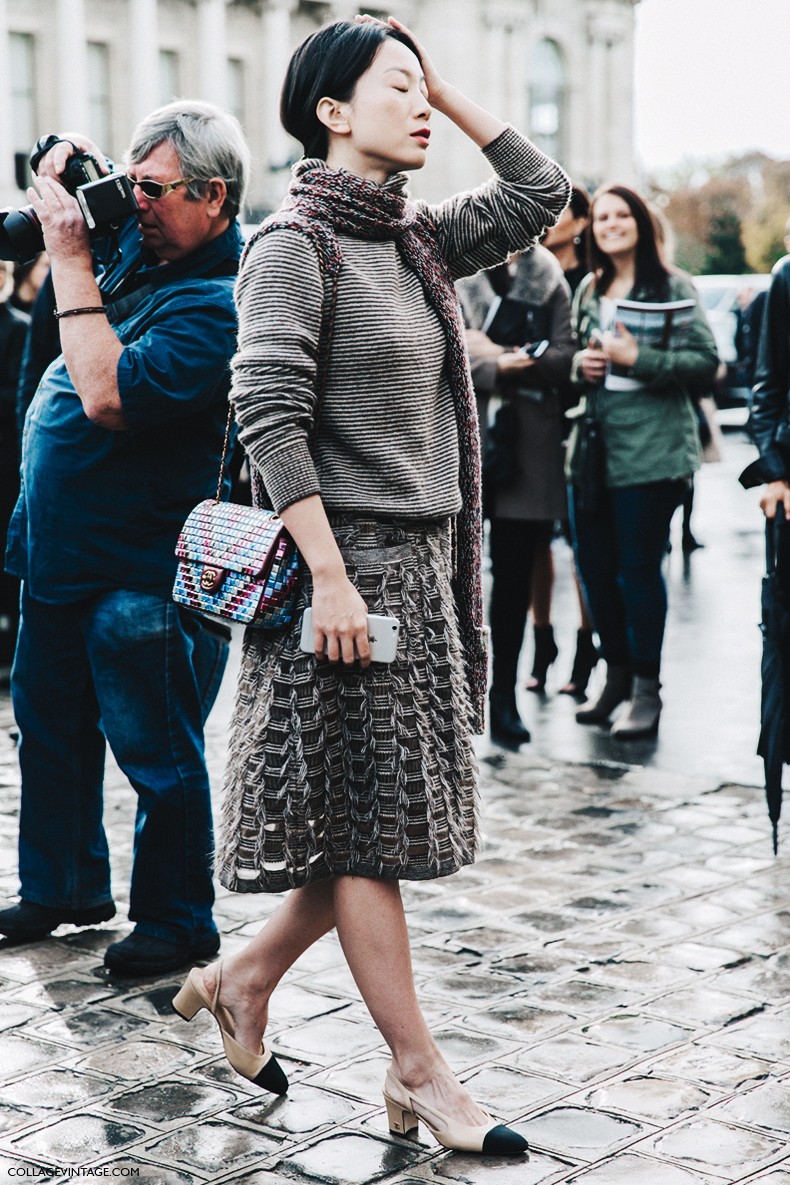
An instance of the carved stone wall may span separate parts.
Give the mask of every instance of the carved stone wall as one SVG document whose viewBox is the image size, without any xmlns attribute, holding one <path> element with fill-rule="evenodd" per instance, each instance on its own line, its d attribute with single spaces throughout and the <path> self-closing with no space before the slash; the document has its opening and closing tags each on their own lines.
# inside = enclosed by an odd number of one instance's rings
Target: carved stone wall
<svg viewBox="0 0 790 1185">
<path fill-rule="evenodd" d="M 254 217 L 275 205 L 287 182 L 289 163 L 300 151 L 278 125 L 279 90 L 290 53 L 301 39 L 325 20 L 352 17 L 358 6 L 343 0 L 0 0 L 0 203 L 18 204 L 23 198 L 15 182 L 15 161 L 29 146 L 24 129 L 32 120 L 37 134 L 54 130 L 91 130 L 99 124 L 109 129 L 108 151 L 119 159 L 138 117 L 175 95 L 204 98 L 229 107 L 241 118 L 255 159 L 251 199 Z M 590 186 L 607 179 L 633 180 L 633 72 L 634 0 L 404 0 L 395 7 L 429 49 L 441 71 L 477 101 L 519 126 L 555 153 L 574 178 Z M 414 193 L 435 201 L 486 176 L 487 166 L 473 146 L 448 122 L 437 115 L 428 163 L 411 185 Z"/>
</svg>

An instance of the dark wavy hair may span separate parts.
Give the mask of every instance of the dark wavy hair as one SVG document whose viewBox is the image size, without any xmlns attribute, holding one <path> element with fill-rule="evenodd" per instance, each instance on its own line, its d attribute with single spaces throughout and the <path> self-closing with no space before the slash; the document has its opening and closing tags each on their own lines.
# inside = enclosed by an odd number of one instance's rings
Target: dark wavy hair
<svg viewBox="0 0 790 1185">
<path fill-rule="evenodd" d="M 290 61 L 281 93 L 280 114 L 282 125 L 289 134 L 302 143 L 306 157 L 326 158 L 329 144 L 328 131 L 315 114 L 321 97 L 330 97 L 340 102 L 351 100 L 359 78 L 367 71 L 381 46 L 388 37 L 407 46 L 420 59 L 412 39 L 397 29 L 372 22 L 336 21 L 312 33 L 297 48 Z"/>
<path fill-rule="evenodd" d="M 569 206 L 574 218 L 582 217 L 587 218 L 589 217 L 591 202 L 589 194 L 585 188 L 577 183 L 572 186 Z"/>
<path fill-rule="evenodd" d="M 587 242 L 588 264 L 596 276 L 596 287 L 599 293 L 605 294 L 615 275 L 615 268 L 610 256 L 601 250 L 596 243 L 593 228 L 596 202 L 605 195 L 610 194 L 621 198 L 629 208 L 637 224 L 637 239 L 634 290 L 657 299 L 663 299 L 667 296 L 670 271 L 662 260 L 653 217 L 645 200 L 634 190 L 622 184 L 608 184 L 599 188 L 594 195 L 590 207 L 590 223 L 587 229 Z"/>
</svg>

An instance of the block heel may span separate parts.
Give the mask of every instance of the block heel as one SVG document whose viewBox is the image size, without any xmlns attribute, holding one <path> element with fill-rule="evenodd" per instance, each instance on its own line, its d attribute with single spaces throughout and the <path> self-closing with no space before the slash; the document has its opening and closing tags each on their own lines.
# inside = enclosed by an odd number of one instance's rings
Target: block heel
<svg viewBox="0 0 790 1185">
<path fill-rule="evenodd" d="M 419 1128 L 419 1121 L 416 1114 L 387 1095 L 386 1090 L 384 1094 L 389 1129 L 392 1133 L 405 1136 L 412 1132 L 417 1132 Z"/>
<path fill-rule="evenodd" d="M 207 1006 L 205 1002 L 194 988 L 189 978 L 183 985 L 172 1001 L 172 1009 L 183 1019 L 189 1023 L 199 1011 Z"/>
<path fill-rule="evenodd" d="M 478 1126 L 463 1124 L 440 1112 L 437 1108 L 413 1093 L 398 1079 L 390 1068 L 387 1072 L 383 1091 L 390 1131 L 398 1135 L 405 1135 L 418 1128 L 418 1120 L 422 1121 L 439 1143 L 448 1149 L 492 1156 L 518 1156 L 528 1151 L 528 1143 L 518 1132 L 498 1123 L 484 1112 L 485 1122 Z"/>
<path fill-rule="evenodd" d="M 202 1009 L 209 1011 L 219 1028 L 227 1061 L 238 1074 L 258 1086 L 278 1095 L 286 1094 L 288 1087 L 288 1080 L 277 1060 L 265 1041 L 262 1042 L 262 1053 L 258 1055 L 252 1054 L 237 1042 L 229 1030 L 232 1026 L 231 1016 L 219 1001 L 222 967 L 221 961 L 217 966 L 217 976 L 213 999 L 208 996 L 197 968 L 191 970 L 187 979 L 172 1001 L 174 1011 L 188 1022 Z"/>
</svg>

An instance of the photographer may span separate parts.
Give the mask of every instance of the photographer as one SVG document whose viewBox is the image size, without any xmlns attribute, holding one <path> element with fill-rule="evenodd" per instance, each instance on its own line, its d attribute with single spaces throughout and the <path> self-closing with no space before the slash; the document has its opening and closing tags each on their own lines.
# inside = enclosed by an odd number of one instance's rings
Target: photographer
<svg viewBox="0 0 790 1185">
<path fill-rule="evenodd" d="M 91 926 L 115 915 L 101 805 L 106 742 L 138 795 L 129 915 L 136 929 L 105 952 L 106 966 L 127 976 L 159 973 L 217 952 L 219 939 L 213 919 L 211 806 L 203 749 L 203 724 L 216 695 L 227 657 L 227 639 L 171 602 L 177 535 L 189 510 L 215 491 L 227 411 L 229 362 L 235 348 L 234 278 L 243 241 L 236 217 L 244 197 L 249 155 L 237 121 L 207 104 L 178 101 L 153 113 L 135 130 L 126 163 L 137 209 L 119 226 L 116 243 L 91 240 L 79 200 L 61 181 L 81 151 L 92 154 L 102 175 L 109 166 L 90 140 L 75 135 L 47 138 L 30 198 L 49 255 L 63 352 L 44 374 L 25 421 L 22 467 L 23 489 L 10 526 L 7 569 L 23 580 L 22 622 L 12 678 L 12 694 L 19 731 L 22 792 L 19 853 L 21 901 L 0 912 L 0 932 L 16 943 L 41 939 L 62 923 Z"/>
</svg>

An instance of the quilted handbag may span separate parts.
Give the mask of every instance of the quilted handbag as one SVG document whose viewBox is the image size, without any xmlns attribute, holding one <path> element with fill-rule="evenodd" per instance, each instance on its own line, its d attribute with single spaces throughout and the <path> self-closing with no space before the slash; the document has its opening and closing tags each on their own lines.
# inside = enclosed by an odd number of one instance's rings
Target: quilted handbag
<svg viewBox="0 0 790 1185">
<path fill-rule="evenodd" d="M 202 614 L 262 629 L 276 629 L 290 623 L 299 579 L 299 556 L 296 546 L 279 518 L 273 512 L 249 506 L 206 499 L 192 510 L 183 526 L 176 548 L 178 567 L 172 596 L 176 602 Z"/>
</svg>

